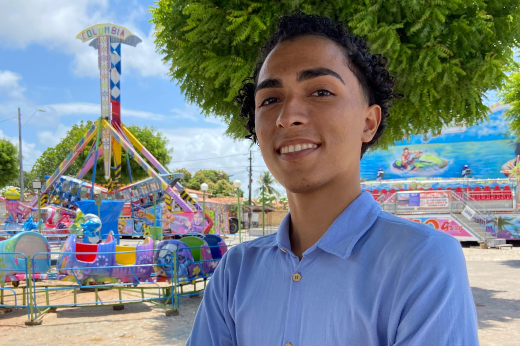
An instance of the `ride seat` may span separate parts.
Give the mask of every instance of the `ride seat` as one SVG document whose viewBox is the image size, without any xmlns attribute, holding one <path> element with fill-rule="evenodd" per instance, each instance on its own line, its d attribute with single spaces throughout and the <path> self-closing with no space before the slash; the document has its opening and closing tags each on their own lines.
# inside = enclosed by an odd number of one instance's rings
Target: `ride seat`
<svg viewBox="0 0 520 346">
<path fill-rule="evenodd" d="M 116 260 L 117 264 L 124 265 L 134 265 L 136 261 L 137 255 L 136 250 L 137 248 L 133 246 L 126 246 L 116 245 Z M 127 253 L 119 253 L 121 252 L 125 252 Z M 132 252 L 127 252 L 128 251 L 134 251 Z"/>
<path fill-rule="evenodd" d="M 97 254 L 93 253 L 94 254 L 77 254 L 79 253 L 98 252 L 98 244 L 88 244 L 76 242 L 76 252 L 77 252 L 76 256 L 77 260 L 85 262 L 93 263 L 96 259 L 97 258 Z"/>
<path fill-rule="evenodd" d="M 512 193 L 511 189 L 509 185 L 506 185 L 503 190 L 502 193 L 503 199 L 507 200 L 511 200 L 512 198 Z"/>
<path fill-rule="evenodd" d="M 496 185 L 493 189 L 491 195 L 491 199 L 494 200 L 501 200 L 502 198 L 502 190 L 501 192 L 500 186 Z"/>
<path fill-rule="evenodd" d="M 482 195 L 482 200 L 490 200 L 491 198 L 491 188 L 489 186 L 485 186 Z"/>
</svg>

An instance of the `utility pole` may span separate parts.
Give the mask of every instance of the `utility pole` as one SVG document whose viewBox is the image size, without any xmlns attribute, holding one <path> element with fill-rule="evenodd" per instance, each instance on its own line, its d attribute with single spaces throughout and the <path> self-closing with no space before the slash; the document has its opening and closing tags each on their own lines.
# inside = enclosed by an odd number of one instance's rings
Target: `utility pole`
<svg viewBox="0 0 520 346">
<path fill-rule="evenodd" d="M 22 142 L 21 127 L 22 129 L 21 122 L 21 115 L 20 108 L 18 108 L 18 112 L 19 142 L 19 160 L 20 180 L 20 197 L 22 202 L 25 201 L 24 194 L 24 189 L 23 172 L 22 151 Z"/>
<path fill-rule="evenodd" d="M 249 168 L 249 204 L 248 202 L 250 209 L 249 207 L 248 219 L 249 227 L 247 228 L 251 228 L 251 222 L 252 214 L 251 210 L 252 200 L 252 152 L 250 149 L 250 154 L 249 159 L 250 163 Z"/>
</svg>

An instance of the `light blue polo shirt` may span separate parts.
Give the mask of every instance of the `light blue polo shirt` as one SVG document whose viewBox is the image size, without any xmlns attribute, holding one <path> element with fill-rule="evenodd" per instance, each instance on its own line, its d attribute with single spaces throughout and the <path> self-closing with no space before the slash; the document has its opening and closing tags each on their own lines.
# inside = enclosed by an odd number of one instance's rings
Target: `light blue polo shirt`
<svg viewBox="0 0 520 346">
<path fill-rule="evenodd" d="M 407 221 L 384 212 L 370 194 L 362 193 L 334 222 L 320 240 L 305 252 L 301 261 L 291 251 L 289 236 L 290 214 L 285 217 L 277 233 L 235 246 L 225 255 L 208 285 L 187 344 L 191 346 L 229 345 L 256 346 L 411 345 L 425 346 L 460 345 L 478 345 L 476 309 L 468 281 L 465 261 L 460 244 L 456 239 L 429 226 Z"/>
</svg>

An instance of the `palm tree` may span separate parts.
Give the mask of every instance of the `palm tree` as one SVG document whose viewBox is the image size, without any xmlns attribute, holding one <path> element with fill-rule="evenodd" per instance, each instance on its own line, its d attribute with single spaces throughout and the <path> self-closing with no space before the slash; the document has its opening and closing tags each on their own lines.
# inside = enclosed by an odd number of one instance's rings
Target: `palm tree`
<svg viewBox="0 0 520 346">
<path fill-rule="evenodd" d="M 509 232 L 506 226 L 513 226 L 514 224 L 509 220 L 501 216 L 497 217 L 494 222 L 497 230 L 497 234 L 505 230 Z"/>
<path fill-rule="evenodd" d="M 272 194 L 278 197 L 281 194 L 272 186 L 277 183 L 273 176 L 271 175 L 269 171 L 264 171 L 259 177 L 257 182 L 261 185 L 263 186 L 259 188 L 255 191 L 259 194 L 262 192 L 262 187 L 264 187 L 266 193 Z"/>
</svg>

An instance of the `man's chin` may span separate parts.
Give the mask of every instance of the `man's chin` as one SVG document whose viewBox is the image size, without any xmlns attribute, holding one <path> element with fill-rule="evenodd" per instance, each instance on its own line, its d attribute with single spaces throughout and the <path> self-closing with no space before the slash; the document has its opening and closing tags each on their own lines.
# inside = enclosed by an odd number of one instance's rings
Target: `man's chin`
<svg viewBox="0 0 520 346">
<path fill-rule="evenodd" d="M 301 194 L 312 193 L 320 189 L 323 185 L 324 184 L 318 181 L 307 181 L 305 180 L 301 181 L 296 181 L 296 179 L 293 180 L 295 180 L 288 184 L 284 184 L 284 188 L 285 188 L 287 192 L 289 192 L 293 194 Z"/>
</svg>

